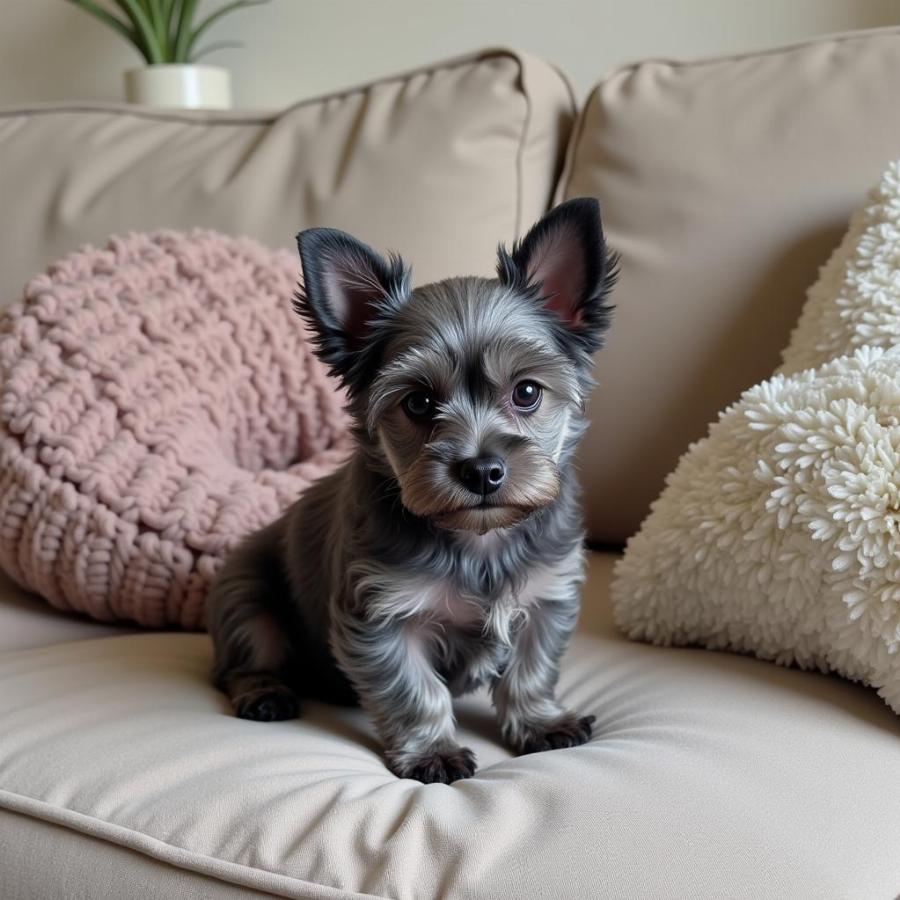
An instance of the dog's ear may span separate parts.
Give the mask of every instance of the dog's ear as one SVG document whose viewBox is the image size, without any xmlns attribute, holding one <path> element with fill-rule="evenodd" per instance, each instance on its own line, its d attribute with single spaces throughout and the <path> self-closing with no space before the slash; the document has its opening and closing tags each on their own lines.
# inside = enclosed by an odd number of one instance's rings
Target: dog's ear
<svg viewBox="0 0 900 900">
<path fill-rule="evenodd" d="M 410 273 L 403 261 L 395 254 L 386 259 L 347 233 L 331 228 L 313 228 L 301 232 L 296 236 L 303 272 L 303 282 L 295 298 L 295 309 L 313 328 L 319 356 L 351 390 L 371 365 L 377 343 L 379 329 L 408 297 L 410 290 Z"/>
<path fill-rule="evenodd" d="M 577 198 L 559 205 L 538 222 L 513 248 L 511 255 L 501 245 L 499 249 L 498 274 L 501 283 L 530 292 L 537 292 L 547 309 L 554 313 L 582 349 L 592 352 L 601 346 L 603 333 L 609 325 L 611 310 L 605 301 L 617 278 L 617 261 L 615 255 L 609 252 L 605 244 L 598 201 L 592 198 Z"/>
</svg>

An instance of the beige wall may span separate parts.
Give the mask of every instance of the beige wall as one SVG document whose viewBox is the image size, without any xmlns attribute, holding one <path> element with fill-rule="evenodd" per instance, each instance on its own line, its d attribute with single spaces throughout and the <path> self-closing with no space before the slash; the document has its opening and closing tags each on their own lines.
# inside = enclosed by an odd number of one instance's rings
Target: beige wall
<svg viewBox="0 0 900 900">
<path fill-rule="evenodd" d="M 612 66 L 650 56 L 689 57 L 767 47 L 827 32 L 900 23 L 900 0 L 536 0 L 273 0 L 265 7 L 242 12 L 222 21 L 210 35 L 210 41 L 243 40 L 245 49 L 216 51 L 207 60 L 228 66 L 234 72 L 236 100 L 240 106 L 276 107 L 483 45 L 512 45 L 535 52 L 559 64 L 571 76 L 580 95 Z M 121 40 L 65 0 L 0 0 L 0 105 L 59 99 L 120 99 L 121 71 L 137 62 L 137 57 Z M 206 0 L 207 9 L 218 5 Z"/>
</svg>

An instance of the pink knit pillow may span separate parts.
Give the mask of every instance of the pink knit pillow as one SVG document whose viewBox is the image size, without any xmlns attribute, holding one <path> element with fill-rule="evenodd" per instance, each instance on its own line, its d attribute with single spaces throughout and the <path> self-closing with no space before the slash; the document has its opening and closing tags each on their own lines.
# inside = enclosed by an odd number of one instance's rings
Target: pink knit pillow
<svg viewBox="0 0 900 900">
<path fill-rule="evenodd" d="M 290 305 L 300 266 L 292 253 L 270 251 L 252 241 L 199 230 L 188 234 L 161 232 L 112 239 L 106 249 L 83 248 L 28 284 L 24 301 L 1 314 L 0 329 L 0 564 L 12 577 L 62 609 L 81 611 L 101 620 L 126 619 L 148 626 L 202 627 L 205 593 L 224 553 L 246 533 L 276 518 L 313 479 L 329 471 L 347 450 L 343 397 L 313 355 L 302 324 Z"/>
</svg>

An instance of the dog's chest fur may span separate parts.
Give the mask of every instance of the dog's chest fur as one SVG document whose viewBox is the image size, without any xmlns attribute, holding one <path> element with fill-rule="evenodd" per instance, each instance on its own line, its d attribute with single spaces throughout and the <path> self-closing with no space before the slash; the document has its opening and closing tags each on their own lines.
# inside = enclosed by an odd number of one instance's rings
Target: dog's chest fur
<svg viewBox="0 0 900 900">
<path fill-rule="evenodd" d="M 448 573 L 419 573 L 413 567 L 371 572 L 362 581 L 367 595 L 367 615 L 371 618 L 389 617 L 470 630 L 474 627 L 496 632 L 502 639 L 507 630 L 498 620 L 505 613 L 515 616 L 526 615 L 536 604 L 561 599 L 571 591 L 573 580 L 579 578 L 583 564 L 583 552 L 580 546 L 574 546 L 558 561 L 526 563 L 515 573 L 497 573 L 475 556 L 463 572 L 458 568 Z"/>
<path fill-rule="evenodd" d="M 583 568 L 583 552 L 579 544 L 558 561 L 532 564 L 515 578 L 505 578 L 489 592 L 483 590 L 484 584 L 493 581 L 487 570 L 479 577 L 478 548 L 468 550 L 472 564 L 465 573 L 455 572 L 445 576 L 425 575 L 412 571 L 392 572 L 389 588 L 385 585 L 369 595 L 367 614 L 373 617 L 399 618 L 406 622 L 411 635 L 430 649 L 439 668 L 454 694 L 466 693 L 503 670 L 513 639 L 520 628 L 533 616 L 540 615 L 542 606 L 568 598 L 581 580 Z M 367 588 L 377 587 L 369 577 Z"/>
</svg>

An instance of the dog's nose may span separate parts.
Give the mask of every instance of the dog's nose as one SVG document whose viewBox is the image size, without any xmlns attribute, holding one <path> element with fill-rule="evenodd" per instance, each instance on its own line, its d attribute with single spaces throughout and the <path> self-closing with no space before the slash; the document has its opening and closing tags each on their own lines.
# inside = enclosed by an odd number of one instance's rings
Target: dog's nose
<svg viewBox="0 0 900 900">
<path fill-rule="evenodd" d="M 482 456 L 464 460 L 461 464 L 459 470 L 459 476 L 462 483 L 466 488 L 474 493 L 485 496 L 494 492 L 502 485 L 506 475 L 506 466 L 500 458 L 492 456 Z"/>
</svg>

